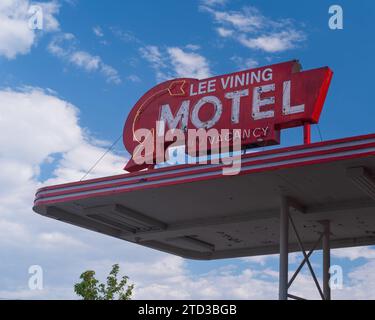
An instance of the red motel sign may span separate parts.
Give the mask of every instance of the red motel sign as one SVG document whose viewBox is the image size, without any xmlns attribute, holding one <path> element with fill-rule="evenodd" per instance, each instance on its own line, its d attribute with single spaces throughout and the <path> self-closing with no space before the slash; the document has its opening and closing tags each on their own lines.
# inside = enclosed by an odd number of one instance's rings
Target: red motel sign
<svg viewBox="0 0 375 320">
<path fill-rule="evenodd" d="M 231 130 L 241 129 L 241 144 L 242 148 L 280 144 L 280 130 L 318 122 L 333 73 L 329 67 L 325 67 L 304 71 L 300 71 L 300 63 L 296 60 L 223 75 L 201 80 L 189 78 L 182 78 L 170 80 L 157 85 L 141 97 L 131 111 L 125 124 L 123 135 L 123 141 L 126 149 L 132 154 L 141 141 L 135 138 L 137 129 L 149 129 L 154 134 L 161 129 L 156 127 L 156 121 L 162 121 L 166 129 L 180 129 L 186 132 L 190 129 L 227 129 Z M 136 171 L 146 167 L 137 165 L 131 159 L 124 169 L 131 171 Z"/>
</svg>

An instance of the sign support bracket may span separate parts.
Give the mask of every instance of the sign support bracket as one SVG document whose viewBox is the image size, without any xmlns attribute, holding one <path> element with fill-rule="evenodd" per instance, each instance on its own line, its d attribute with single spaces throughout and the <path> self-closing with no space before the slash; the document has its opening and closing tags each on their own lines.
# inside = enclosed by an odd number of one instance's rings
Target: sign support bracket
<svg viewBox="0 0 375 320">
<path fill-rule="evenodd" d="M 310 144 L 311 142 L 311 124 L 306 122 L 305 124 L 304 122 L 304 129 L 303 127 L 304 135 L 304 144 Z"/>
</svg>

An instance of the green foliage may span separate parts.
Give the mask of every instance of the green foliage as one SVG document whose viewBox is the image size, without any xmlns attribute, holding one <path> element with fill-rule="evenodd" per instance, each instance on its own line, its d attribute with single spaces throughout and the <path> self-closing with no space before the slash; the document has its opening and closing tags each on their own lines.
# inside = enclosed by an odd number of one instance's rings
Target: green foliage
<svg viewBox="0 0 375 320">
<path fill-rule="evenodd" d="M 111 271 L 108 276 L 106 283 L 100 283 L 95 277 L 95 271 L 90 270 L 83 272 L 80 276 L 81 282 L 74 284 L 74 290 L 77 295 L 83 298 L 83 300 L 130 300 L 134 289 L 134 285 L 128 285 L 128 276 L 123 276 L 119 282 L 118 278 L 118 274 L 120 269 L 118 264 L 114 264 Z"/>
</svg>

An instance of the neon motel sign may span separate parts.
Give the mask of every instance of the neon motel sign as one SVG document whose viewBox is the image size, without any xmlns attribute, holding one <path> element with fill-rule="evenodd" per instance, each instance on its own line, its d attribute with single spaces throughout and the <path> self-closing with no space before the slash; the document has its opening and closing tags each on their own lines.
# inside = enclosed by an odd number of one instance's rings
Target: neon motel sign
<svg viewBox="0 0 375 320">
<path fill-rule="evenodd" d="M 189 78 L 174 79 L 156 85 L 140 98 L 131 111 L 124 126 L 123 141 L 132 158 L 124 169 L 128 171 L 137 171 L 165 161 L 166 150 L 171 146 L 185 145 L 190 155 L 203 150 L 210 153 L 224 152 L 219 147 L 220 143 L 225 144 L 227 151 L 233 151 L 235 145 L 241 149 L 252 147 L 280 144 L 280 130 L 289 128 L 317 123 L 319 119 L 333 73 L 328 67 L 302 71 L 298 60 L 291 61 L 200 80 Z"/>
</svg>

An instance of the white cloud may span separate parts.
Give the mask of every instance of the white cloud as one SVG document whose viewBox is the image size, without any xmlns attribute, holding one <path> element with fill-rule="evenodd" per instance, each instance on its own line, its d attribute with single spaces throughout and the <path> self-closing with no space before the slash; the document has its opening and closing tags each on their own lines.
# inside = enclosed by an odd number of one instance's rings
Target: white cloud
<svg viewBox="0 0 375 320">
<path fill-rule="evenodd" d="M 206 59 L 202 56 L 196 53 L 190 52 L 186 52 L 181 49 L 177 47 L 172 47 L 167 49 L 171 60 L 171 62 L 178 77 L 188 77 L 201 79 L 211 76 L 208 63 Z"/>
<path fill-rule="evenodd" d="M 149 45 L 139 49 L 141 55 L 144 59 L 148 61 L 151 66 L 155 71 L 156 80 L 159 82 L 163 82 L 174 77 L 171 68 L 170 64 L 166 60 L 165 55 L 161 53 L 160 49 L 157 46 Z"/>
<path fill-rule="evenodd" d="M 224 11 L 218 11 L 207 7 L 203 7 L 203 10 L 210 12 L 213 16 L 216 22 L 222 25 L 227 25 L 228 27 L 232 27 L 240 31 L 247 32 L 256 30 L 263 26 L 265 18 L 261 15 L 257 9 L 250 7 L 244 8 L 243 12 L 233 11 L 226 12 Z"/>
<path fill-rule="evenodd" d="M 305 33 L 297 29 L 292 20 L 288 19 L 283 19 L 273 20 L 269 17 L 265 17 L 259 10 L 253 7 L 245 7 L 240 11 L 220 11 L 208 6 L 201 5 L 200 9 L 211 14 L 213 17 L 215 24 L 220 25 L 215 29 L 221 37 L 234 39 L 244 46 L 248 48 L 272 53 L 279 52 L 295 48 L 306 39 Z"/>
<path fill-rule="evenodd" d="M 6 159 L 10 157 L 13 160 L 22 161 L 26 164 L 30 164 L 35 165 L 44 161 L 48 155 L 58 152 L 66 152 L 82 140 L 82 131 L 78 124 L 78 109 L 71 104 L 54 96 L 52 93 L 36 88 L 25 88 L 18 90 L 5 89 L 0 91 L 0 104 L 1 112 L 0 121 L 2 132 L 0 136 L 0 148 L 2 155 L 1 159 Z M 45 136 L 48 131 L 48 140 Z"/>
<path fill-rule="evenodd" d="M 103 31 L 100 26 L 96 26 L 94 27 L 93 28 L 93 32 L 96 36 L 101 37 L 105 36 L 104 35 Z"/>
<path fill-rule="evenodd" d="M 133 32 L 126 30 L 124 30 L 118 27 L 110 27 L 110 29 L 115 36 L 122 41 L 126 43 L 134 42 L 137 43 L 141 43 L 141 42 L 133 33 Z"/>
<path fill-rule="evenodd" d="M 231 264 L 224 267 L 219 267 L 211 269 L 208 273 L 191 273 L 188 268 L 186 261 L 178 257 L 165 256 L 152 263 L 125 263 L 121 264 L 122 268 L 128 273 L 133 281 L 136 285 L 135 294 L 135 298 L 142 299 L 245 299 L 253 300 L 266 299 L 277 299 L 278 293 L 278 272 L 264 264 L 266 260 L 249 258 L 240 260 L 248 262 L 260 262 L 261 268 L 253 266 L 247 266 L 241 268 L 239 264 Z M 305 298 L 315 299 L 319 299 L 319 295 L 311 276 L 308 272 L 301 272 L 291 287 L 290 292 Z M 294 273 L 291 271 L 289 277 Z M 275 258 L 274 255 L 269 258 Z"/>
<path fill-rule="evenodd" d="M 59 7 L 56 1 L 37 3 L 26 0 L 3 0 L 0 4 L 0 56 L 4 56 L 8 59 L 12 59 L 21 54 L 27 54 L 35 43 L 37 38 L 38 30 L 34 30 L 29 27 L 29 20 L 30 16 L 29 11 L 31 5 L 37 5 L 42 8 L 43 16 L 43 28 L 42 32 L 50 32 L 58 30 L 59 24 L 55 17 L 59 10 Z"/>
<path fill-rule="evenodd" d="M 216 29 L 219 35 L 223 37 L 228 37 L 233 35 L 234 31 L 230 29 L 228 29 L 221 27 L 219 27 Z"/>
<path fill-rule="evenodd" d="M 151 63 L 154 68 L 160 68 L 165 66 L 162 55 L 158 47 L 157 46 L 149 45 L 150 46 L 141 47 L 140 50 L 141 55 L 148 61 Z"/>
<path fill-rule="evenodd" d="M 111 66 L 103 63 L 102 61 L 101 63 L 101 68 L 100 66 L 101 72 L 102 74 L 106 76 L 107 82 L 116 84 L 120 84 L 122 81 L 117 70 Z"/>
<path fill-rule="evenodd" d="M 342 290 L 335 290 L 334 293 L 338 299 L 361 299 L 365 300 L 374 299 L 375 295 L 375 275 L 374 277 L 375 260 L 373 259 L 363 264 L 348 273 L 348 280 L 344 284 Z"/>
<path fill-rule="evenodd" d="M 42 8 L 43 16 L 43 31 L 51 32 L 58 31 L 59 29 L 59 23 L 55 16 L 59 13 L 59 7 L 60 7 L 57 1 L 53 0 L 54 1 L 46 2 L 38 2 L 30 1 L 31 5 L 36 5 L 41 7 Z"/>
<path fill-rule="evenodd" d="M 289 31 L 284 31 L 267 35 L 263 35 L 258 37 L 252 38 L 248 38 L 245 36 L 240 36 L 238 39 L 240 43 L 249 48 L 254 49 L 259 49 L 264 51 L 273 53 L 274 52 L 278 52 L 283 51 L 294 48 L 296 43 L 304 40 L 305 36 L 301 33 L 297 31 L 293 30 L 287 30 Z"/>
<path fill-rule="evenodd" d="M 99 157 L 105 152 L 108 145 L 91 138 L 85 129 L 79 126 L 79 111 L 74 105 L 60 98 L 50 90 L 44 90 L 37 88 L 27 87 L 20 89 L 0 89 L 0 125 L 2 132 L 0 139 L 0 259 L 0 277 L 1 297 L 33 298 L 53 298 L 72 297 L 72 283 L 84 269 L 89 267 L 106 248 L 111 247 L 117 255 L 128 245 L 127 253 L 134 256 L 134 250 L 131 245 L 47 218 L 38 215 L 32 212 L 32 205 L 36 189 L 46 184 L 79 180 Z M 87 177 L 105 176 L 122 172 L 127 159 L 110 152 Z M 27 289 L 28 267 L 33 264 L 40 264 L 46 272 L 46 289 L 41 292 L 32 292 Z M 71 289 L 71 297 L 68 293 L 67 284 Z"/>
<path fill-rule="evenodd" d="M 69 5 L 74 7 L 75 6 L 76 6 L 79 0 L 62 0 L 65 2 Z"/>
<path fill-rule="evenodd" d="M 259 256 L 247 257 L 241 258 L 241 260 L 246 262 L 259 264 L 263 266 L 267 264 L 265 263 L 269 261 L 269 260 L 277 258 L 277 255 L 267 255 L 263 256 Z"/>
<path fill-rule="evenodd" d="M 252 58 L 245 58 L 237 56 L 233 56 L 229 59 L 234 62 L 237 67 L 241 70 L 248 68 L 248 69 L 257 67 L 259 64 L 260 63 L 256 60 Z"/>
<path fill-rule="evenodd" d="M 252 299 L 275 298 L 277 293 L 275 279 L 265 280 L 260 279 L 261 272 L 248 268 L 242 271 L 233 266 L 232 268 L 219 268 L 211 270 L 209 273 L 192 275 L 189 271 L 186 264 L 186 260 L 178 257 L 166 256 L 152 263 L 136 263 L 138 264 L 126 263 L 122 264 L 123 268 L 136 283 L 135 298 L 142 299 Z"/>
<path fill-rule="evenodd" d="M 134 83 L 138 83 L 142 81 L 141 80 L 140 77 L 134 74 L 130 75 L 127 77 L 128 80 Z"/>
<path fill-rule="evenodd" d="M 22 240 L 22 243 L 27 243 L 26 239 L 29 239 L 28 231 L 25 225 L 4 219 L 0 219 L 0 235 L 1 245 L 5 247 L 6 246 L 10 246 L 14 245 L 14 235 L 18 235 L 18 241 Z M 1 208 L 4 206 L 0 207 L 1 213 L 3 213 L 4 208 Z"/>
<path fill-rule="evenodd" d="M 63 154 L 59 164 L 54 171 L 55 177 L 51 178 L 44 182 L 46 184 L 52 184 L 61 183 L 65 181 L 76 181 L 82 178 L 95 161 L 100 158 L 107 148 L 94 146 L 87 137 L 85 139 L 86 143 L 82 143 L 72 148 Z M 125 172 L 122 169 L 126 163 L 126 159 L 118 156 L 112 153 L 108 153 L 104 159 L 96 166 L 94 171 L 89 174 L 86 179 L 94 177 L 111 175 L 116 173 L 120 174 Z"/>
<path fill-rule="evenodd" d="M 69 61 L 76 65 L 77 66 L 86 70 L 87 71 L 94 71 L 98 70 L 100 66 L 101 60 L 99 56 L 93 56 L 90 54 L 86 52 L 82 51 L 74 51 L 69 57 Z"/>
<path fill-rule="evenodd" d="M 79 68 L 84 70 L 88 72 L 100 72 L 106 79 L 108 83 L 120 84 L 122 81 L 120 76 L 117 70 L 111 66 L 104 63 L 101 57 L 94 55 L 90 54 L 90 53 L 76 48 L 76 40 L 74 35 L 70 33 L 63 33 L 65 34 L 60 34 L 54 37 L 48 46 L 48 51 L 52 54 L 74 65 Z"/>
<path fill-rule="evenodd" d="M 184 49 L 177 47 L 168 47 L 162 51 L 158 46 L 148 46 L 140 48 L 140 53 L 151 65 L 155 70 L 158 82 L 177 77 L 188 77 L 201 79 L 209 77 L 211 74 L 208 61 L 205 57 L 195 52 L 200 48 L 196 46 L 188 45 Z"/>
<path fill-rule="evenodd" d="M 2 181 L 6 181 L 8 187 L 23 188 L 29 181 L 33 185 L 41 172 L 41 166 L 47 162 L 51 162 L 51 156 L 62 155 L 56 164 L 55 175 L 60 179 L 76 178 L 83 175 L 96 159 L 104 152 L 105 148 L 93 144 L 91 139 L 78 123 L 78 109 L 71 104 L 57 97 L 51 92 L 36 88 L 27 87 L 19 90 L 4 89 L 0 91 L 0 126 L 2 130 L 0 137 L 0 150 L 2 169 L 0 173 Z M 116 171 L 120 172 L 125 160 L 110 153 L 109 157 L 101 163 L 92 175 L 112 173 Z M 6 193 L 0 193 L 4 198 L 1 202 L 11 198 L 6 190 L 0 189 Z M 68 168 L 73 174 L 65 174 Z M 24 186 L 21 182 L 25 182 Z"/>
<path fill-rule="evenodd" d="M 347 248 L 337 249 L 332 250 L 332 256 L 339 258 L 346 258 L 350 260 L 351 261 L 361 258 L 368 259 L 374 259 L 375 257 L 375 252 L 374 248 L 370 247 L 355 247 L 351 248 Z"/>
<path fill-rule="evenodd" d="M 60 57 L 61 58 L 65 57 L 67 54 L 68 50 L 62 46 L 65 43 L 67 43 L 71 41 L 74 41 L 75 38 L 73 34 L 69 33 L 64 33 L 54 37 L 52 41 L 49 43 L 48 48 L 49 52 L 56 56 Z"/>
<path fill-rule="evenodd" d="M 54 249 L 59 248 L 61 243 L 63 243 L 68 247 L 73 247 L 80 248 L 84 249 L 88 247 L 87 245 L 83 243 L 79 240 L 67 235 L 60 232 L 42 232 L 37 236 L 37 240 L 39 244 L 40 247 L 48 249 Z"/>
<path fill-rule="evenodd" d="M 202 5 L 208 6 L 212 6 L 223 5 L 229 1 L 227 0 L 202 0 L 200 1 Z"/>
<path fill-rule="evenodd" d="M 187 49 L 193 51 L 199 50 L 200 48 L 200 46 L 196 44 L 188 44 L 184 47 Z"/>
</svg>

